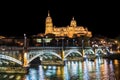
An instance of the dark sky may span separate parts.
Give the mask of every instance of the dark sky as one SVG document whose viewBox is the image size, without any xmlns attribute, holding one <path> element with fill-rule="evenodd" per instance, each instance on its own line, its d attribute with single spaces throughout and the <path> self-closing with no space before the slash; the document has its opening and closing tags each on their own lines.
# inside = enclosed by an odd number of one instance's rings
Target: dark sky
<svg viewBox="0 0 120 80">
<path fill-rule="evenodd" d="M 119 10 L 120 10 L 118 2 L 106 2 L 86 2 L 74 1 L 76 0 L 72 1 L 66 0 L 67 1 L 55 0 L 56 1 L 49 0 L 45 2 L 42 2 L 42 0 L 39 2 L 34 3 L 32 2 L 17 2 L 11 3 L 13 2 L 1 3 L 2 4 L 3 4 L 0 9 L 0 21 L 1 19 L 0 27 L 1 27 L 0 31 L 0 35 L 7 36 L 23 36 L 24 32 L 25 33 L 28 35 L 35 35 L 39 33 L 43 33 L 45 29 L 45 18 L 47 17 L 48 11 L 49 9 L 52 19 L 53 19 L 53 23 L 54 25 L 59 27 L 61 26 L 65 26 L 69 25 L 73 15 L 77 22 L 77 26 L 82 25 L 88 28 L 89 31 L 92 31 L 93 36 L 98 35 L 99 35 L 111 38 L 118 37 L 116 36 L 120 35 L 120 29 L 118 29 L 120 26 L 120 14 Z M 67 2 L 68 1 L 70 2 Z"/>
</svg>

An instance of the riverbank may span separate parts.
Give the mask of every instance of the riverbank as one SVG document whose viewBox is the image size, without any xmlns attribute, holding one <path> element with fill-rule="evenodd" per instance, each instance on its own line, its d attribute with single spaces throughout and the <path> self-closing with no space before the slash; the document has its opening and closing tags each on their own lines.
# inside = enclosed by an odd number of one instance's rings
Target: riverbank
<svg viewBox="0 0 120 80">
<path fill-rule="evenodd" d="M 0 67 L 0 73 L 19 73 L 19 74 L 21 73 L 24 74 L 22 73 L 26 74 L 27 72 L 27 68 L 19 67 Z"/>
</svg>

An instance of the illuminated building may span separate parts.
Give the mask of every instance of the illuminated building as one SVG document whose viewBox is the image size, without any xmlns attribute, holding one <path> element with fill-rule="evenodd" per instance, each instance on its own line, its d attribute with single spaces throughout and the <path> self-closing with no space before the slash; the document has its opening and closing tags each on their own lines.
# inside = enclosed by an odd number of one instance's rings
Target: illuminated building
<svg viewBox="0 0 120 80">
<path fill-rule="evenodd" d="M 46 17 L 45 28 L 45 34 L 53 34 L 57 37 L 62 36 L 66 36 L 70 38 L 73 38 L 75 36 L 79 37 L 82 36 L 92 37 L 92 32 L 90 31 L 87 30 L 89 29 L 82 27 L 84 26 L 77 26 L 77 22 L 74 18 L 74 16 L 72 19 L 70 23 L 70 25 L 63 27 L 55 27 L 53 24 L 52 19 L 49 12 L 48 11 L 48 16 Z"/>
</svg>

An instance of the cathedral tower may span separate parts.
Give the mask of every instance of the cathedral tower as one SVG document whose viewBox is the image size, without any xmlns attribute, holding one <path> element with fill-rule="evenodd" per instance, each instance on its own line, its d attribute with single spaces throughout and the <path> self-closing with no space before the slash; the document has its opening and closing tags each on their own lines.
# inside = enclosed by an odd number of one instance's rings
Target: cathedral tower
<svg viewBox="0 0 120 80">
<path fill-rule="evenodd" d="M 45 22 L 45 34 L 52 33 L 53 29 L 53 24 L 52 19 L 48 10 L 48 15 Z"/>
<path fill-rule="evenodd" d="M 68 35 L 71 39 L 73 37 L 75 32 L 75 28 L 77 25 L 77 23 L 75 19 L 73 18 L 75 17 L 73 17 L 70 23 L 70 26 L 68 28 L 69 32 L 68 30 Z"/>
<path fill-rule="evenodd" d="M 77 23 L 75 19 L 73 18 L 75 17 L 73 17 L 70 23 L 71 28 L 72 27 L 76 27 L 77 25 Z"/>
</svg>

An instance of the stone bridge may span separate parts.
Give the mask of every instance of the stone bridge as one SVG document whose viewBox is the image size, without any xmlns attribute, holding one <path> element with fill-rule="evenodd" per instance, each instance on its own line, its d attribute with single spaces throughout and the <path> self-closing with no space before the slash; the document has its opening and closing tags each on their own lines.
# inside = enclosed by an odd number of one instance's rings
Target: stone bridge
<svg viewBox="0 0 120 80">
<path fill-rule="evenodd" d="M 92 55 L 90 54 L 97 56 L 95 55 L 104 54 L 110 53 L 110 52 L 109 48 L 103 47 L 105 48 L 101 47 L 95 48 L 89 47 L 85 47 L 84 49 L 81 47 L 29 47 L 26 49 L 25 49 L 22 47 L 15 47 L 1 46 L 0 49 L 0 65 L 4 63 L 8 64 L 8 62 L 6 62 L 6 60 L 10 62 L 14 62 L 20 65 L 25 66 L 29 65 L 33 61 L 37 58 L 39 58 L 40 61 L 49 60 L 59 60 L 64 61 L 66 60 L 77 59 L 86 57 L 88 55 Z"/>
</svg>

